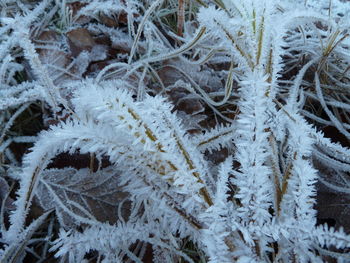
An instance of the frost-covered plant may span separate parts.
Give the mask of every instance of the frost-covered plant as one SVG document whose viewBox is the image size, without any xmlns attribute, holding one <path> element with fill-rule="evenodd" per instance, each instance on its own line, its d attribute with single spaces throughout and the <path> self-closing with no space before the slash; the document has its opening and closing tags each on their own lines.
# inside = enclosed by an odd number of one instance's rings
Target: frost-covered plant
<svg viewBox="0 0 350 263">
<path fill-rule="evenodd" d="M 342 263 L 349 260 L 350 237 L 343 230 L 317 224 L 316 185 L 318 181 L 341 194 L 349 194 L 347 173 L 350 169 L 350 150 L 326 138 L 320 131 L 324 125 L 332 125 L 349 140 L 349 47 L 346 15 L 331 14 L 344 4 L 334 0 L 326 13 L 322 5 L 315 1 L 224 0 L 216 1 L 150 1 L 82 1 L 79 11 L 70 9 L 65 1 L 42 1 L 38 6 L 5 0 L 1 13 L 0 50 L 1 138 L 2 174 L 9 181 L 19 181 L 17 196 L 13 208 L 5 206 L 10 194 L 9 187 L 5 187 L 1 210 L 1 262 L 21 262 L 28 252 L 43 263 L 51 252 L 63 262 L 142 262 L 150 253 L 154 262 L 206 261 L 213 262 L 322 262 L 331 257 Z M 10 131 L 13 124 L 32 105 L 37 105 L 42 102 L 42 116 L 47 127 L 36 136 Z M 61 155 L 88 159 L 90 167 L 55 167 L 55 160 Z M 124 52 L 109 61 L 107 47 L 99 44 L 88 34 L 108 36 L 112 46 Z M 35 144 L 19 163 L 14 157 L 14 143 L 31 143 Z M 79 44 L 94 45 L 79 52 L 70 61 L 67 55 L 73 54 L 78 33 L 86 38 Z M 187 239 L 197 248 L 196 257 L 187 252 L 184 244 Z M 50 42 L 41 36 L 45 28 L 54 29 L 59 35 L 51 33 Z M 101 69 L 93 70 L 93 65 L 101 60 L 106 62 Z M 33 206 L 40 206 L 43 211 L 34 217 Z M 50 50 L 58 57 L 54 61 L 50 55 L 40 50 Z M 222 152 L 225 160 L 214 160 Z M 5 224 L 7 210 L 12 210 Z M 20 77 L 28 74 L 26 81 Z"/>
</svg>

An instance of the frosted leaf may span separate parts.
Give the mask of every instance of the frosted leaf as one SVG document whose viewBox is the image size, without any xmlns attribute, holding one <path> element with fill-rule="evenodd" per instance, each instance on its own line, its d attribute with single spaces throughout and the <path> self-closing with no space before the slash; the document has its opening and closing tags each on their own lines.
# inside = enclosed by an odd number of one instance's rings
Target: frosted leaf
<svg viewBox="0 0 350 263">
<path fill-rule="evenodd" d="M 10 189 L 10 188 L 6 180 L 2 177 L 0 177 L 0 210 L 3 209 L 7 210 L 8 209 L 13 209 L 13 199 L 9 197 L 8 197 Z M 4 204 L 6 206 L 2 207 L 1 208 L 1 203 L 5 200 L 3 199 L 6 198 L 6 200 Z"/>
<path fill-rule="evenodd" d="M 129 213 L 128 208 L 128 202 L 123 202 L 127 195 L 118 185 L 118 174 L 111 168 L 106 168 L 95 173 L 92 172 L 88 169 L 83 169 L 77 170 L 73 168 L 66 168 L 64 169 L 49 169 L 44 171 L 37 189 L 36 196 L 45 210 L 55 208 L 62 225 L 65 226 L 71 226 L 75 225 L 81 221 L 78 217 L 90 220 L 96 220 L 102 222 L 116 223 L 118 219 L 118 209 L 121 204 L 122 216 L 126 219 Z"/>
</svg>

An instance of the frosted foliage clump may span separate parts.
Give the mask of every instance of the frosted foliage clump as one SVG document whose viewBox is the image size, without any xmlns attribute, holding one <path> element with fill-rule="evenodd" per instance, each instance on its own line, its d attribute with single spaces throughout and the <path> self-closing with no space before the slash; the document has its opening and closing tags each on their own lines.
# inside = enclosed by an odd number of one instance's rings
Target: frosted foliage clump
<svg viewBox="0 0 350 263">
<path fill-rule="evenodd" d="M 218 262 L 350 262 L 349 211 L 338 206 L 348 207 L 350 160 L 350 110 L 349 1 L 247 0 L 186 1 L 182 0 L 128 1 L 120 0 L 44 1 L 2 1 L 0 13 L 0 175 L 1 262 Z"/>
</svg>

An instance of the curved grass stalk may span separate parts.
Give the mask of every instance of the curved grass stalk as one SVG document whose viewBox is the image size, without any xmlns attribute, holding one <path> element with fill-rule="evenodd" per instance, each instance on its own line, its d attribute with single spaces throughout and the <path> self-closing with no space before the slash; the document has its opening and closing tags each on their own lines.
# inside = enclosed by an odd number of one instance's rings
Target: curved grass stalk
<svg viewBox="0 0 350 263">
<path fill-rule="evenodd" d="M 197 30 L 197 32 L 194 38 L 189 41 L 178 49 L 175 50 L 167 53 L 168 54 L 161 54 L 154 57 L 146 58 L 137 62 L 133 64 L 136 65 L 146 63 L 150 63 L 157 62 L 170 59 L 176 57 L 181 54 L 193 48 L 201 39 L 204 35 L 206 31 L 206 27 L 202 27 Z"/>
<path fill-rule="evenodd" d="M 108 71 L 113 68 L 117 66 L 121 66 L 125 67 L 128 71 L 128 75 L 130 72 L 134 71 L 143 66 L 151 63 L 158 62 L 176 57 L 185 52 L 193 48 L 197 43 L 203 36 L 205 33 L 206 29 L 207 28 L 203 27 L 198 30 L 198 32 L 194 38 L 187 43 L 180 47 L 180 48 L 173 51 L 165 54 L 161 54 L 156 56 L 143 59 L 139 60 L 136 62 L 129 64 L 122 63 L 118 62 L 119 63 L 114 63 L 106 67 L 102 70 L 101 70 L 96 78 L 97 83 L 104 79 L 103 76 Z M 114 74 L 117 72 L 113 72 L 109 74 Z"/>
<path fill-rule="evenodd" d="M 322 91 L 320 85 L 320 81 L 318 73 L 316 72 L 314 76 L 315 78 L 315 83 L 316 93 L 318 97 L 322 107 L 330 119 L 340 132 L 343 134 L 348 138 L 350 138 L 350 133 L 347 131 L 345 129 L 341 123 L 340 122 L 329 109 L 327 105 L 326 104 Z"/>
<path fill-rule="evenodd" d="M 139 39 L 144 28 L 145 24 L 147 21 L 147 20 L 151 14 L 157 7 L 157 6 L 161 4 L 164 0 L 157 0 L 153 2 L 153 3 L 146 12 L 140 24 L 131 49 L 129 57 L 128 64 L 130 65 L 134 56 L 134 54 L 136 50 Z"/>
</svg>

